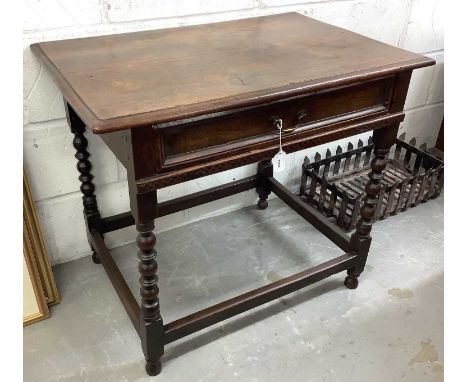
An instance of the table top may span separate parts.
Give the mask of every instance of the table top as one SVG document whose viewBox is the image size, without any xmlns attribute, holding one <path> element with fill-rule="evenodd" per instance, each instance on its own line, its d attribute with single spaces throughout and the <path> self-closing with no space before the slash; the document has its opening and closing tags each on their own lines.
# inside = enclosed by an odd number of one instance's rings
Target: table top
<svg viewBox="0 0 468 382">
<path fill-rule="evenodd" d="M 121 130 L 139 126 L 188 118 L 243 107 L 251 106 L 366 79 L 434 64 L 433 60 L 295 13 L 284 14 L 202 25 L 32 44 L 31 48 L 48 69 L 64 96 L 87 125 L 97 134 Z"/>
</svg>

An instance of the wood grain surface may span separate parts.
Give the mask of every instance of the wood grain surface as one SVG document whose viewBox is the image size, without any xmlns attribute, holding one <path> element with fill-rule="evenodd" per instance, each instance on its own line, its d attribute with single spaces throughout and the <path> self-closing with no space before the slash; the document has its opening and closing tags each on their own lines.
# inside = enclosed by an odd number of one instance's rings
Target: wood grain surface
<svg viewBox="0 0 468 382">
<path fill-rule="evenodd" d="M 96 133 L 103 133 L 156 123 L 172 121 L 284 99 L 289 97 L 434 64 L 433 60 L 295 13 L 275 15 L 202 25 L 32 44 L 31 48 L 51 73 L 60 90 L 82 120 Z"/>
</svg>

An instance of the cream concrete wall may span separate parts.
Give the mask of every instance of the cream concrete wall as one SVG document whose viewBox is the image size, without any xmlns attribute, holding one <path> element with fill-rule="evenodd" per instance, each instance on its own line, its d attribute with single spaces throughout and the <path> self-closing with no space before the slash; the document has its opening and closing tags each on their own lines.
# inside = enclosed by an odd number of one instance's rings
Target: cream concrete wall
<svg viewBox="0 0 468 382">
<path fill-rule="evenodd" d="M 437 66 L 415 71 L 406 105 L 407 116 L 401 127 L 401 132 L 406 131 L 408 138 L 416 137 L 419 143 L 434 144 L 443 115 L 443 70 L 444 54 L 442 13 L 442 0 L 344 0 L 322 1 L 278 0 L 180 0 L 26 0 L 24 24 L 24 162 L 29 174 L 31 186 L 53 264 L 61 263 L 90 254 L 84 229 L 82 207 L 71 136 L 66 124 L 62 98 L 47 72 L 30 52 L 29 45 L 34 42 L 180 26 L 294 11 L 406 49 L 425 54 L 437 60 Z M 93 170 L 100 209 L 104 216 L 129 210 L 125 171 L 97 136 L 89 136 L 91 159 L 97 165 Z M 156 230 L 161 231 L 253 204 L 256 200 L 255 192 L 251 191 L 166 217 L 158 220 Z M 160 200 L 165 200 L 255 173 L 255 164 L 160 190 Z M 321 147 L 288 155 L 288 169 L 279 177 L 292 188 L 296 187 L 305 153 L 324 152 L 326 148 Z M 134 229 L 129 228 L 107 236 L 109 246 L 117 246 L 135 239 Z M 351 140 L 357 142 L 357 136 Z"/>
</svg>

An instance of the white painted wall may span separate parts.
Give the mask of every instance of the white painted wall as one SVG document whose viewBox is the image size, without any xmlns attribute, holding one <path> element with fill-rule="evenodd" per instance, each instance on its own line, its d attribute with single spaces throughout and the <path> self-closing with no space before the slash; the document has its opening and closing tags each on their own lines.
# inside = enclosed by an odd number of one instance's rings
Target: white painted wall
<svg viewBox="0 0 468 382">
<path fill-rule="evenodd" d="M 443 115 L 443 67 L 444 55 L 442 13 L 442 0 L 333 0 L 329 1 L 273 0 L 115 0 L 26 0 L 24 27 L 24 157 L 45 238 L 53 265 L 91 254 L 86 239 L 82 214 L 82 207 L 71 135 L 66 124 L 62 98 L 47 72 L 30 52 L 29 45 L 35 42 L 180 26 L 294 11 L 415 52 L 423 53 L 437 60 L 436 66 L 418 70 L 414 73 L 406 106 L 407 116 L 401 127 L 401 132 L 406 131 L 408 138 L 416 137 L 419 143 L 434 144 Z M 129 210 L 125 171 L 97 136 L 89 136 L 89 148 L 95 165 L 94 172 L 99 206 L 104 216 Z M 211 216 L 254 204 L 256 197 L 254 190 L 169 216 L 158 220 L 156 230 L 161 231 Z M 163 189 L 159 193 L 160 200 L 165 200 L 255 173 L 256 165 L 251 165 Z M 296 187 L 300 174 L 300 165 L 306 153 L 325 152 L 326 146 L 288 155 L 288 169 L 279 177 L 292 188 Z M 107 235 L 106 239 L 112 248 L 135 239 L 134 227 Z"/>
</svg>

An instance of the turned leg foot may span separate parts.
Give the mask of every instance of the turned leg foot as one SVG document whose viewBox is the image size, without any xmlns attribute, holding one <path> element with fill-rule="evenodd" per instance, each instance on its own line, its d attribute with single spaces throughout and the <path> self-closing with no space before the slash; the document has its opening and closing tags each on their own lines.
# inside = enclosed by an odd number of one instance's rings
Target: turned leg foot
<svg viewBox="0 0 468 382">
<path fill-rule="evenodd" d="M 355 289 L 357 288 L 359 283 L 358 280 L 358 276 L 354 275 L 349 275 L 345 278 L 344 285 L 349 289 Z"/>
<path fill-rule="evenodd" d="M 156 238 L 154 234 L 154 218 L 156 214 L 157 202 L 157 195 L 156 191 L 152 191 L 142 194 L 137 194 L 130 192 L 131 204 L 136 223 L 136 228 L 138 232 L 136 242 L 138 249 L 140 284 L 141 307 L 140 318 L 140 335 L 142 347 L 146 362 L 146 371 L 148 375 L 153 376 L 160 374 L 162 368 L 161 363 L 161 358 L 164 353 L 164 330 L 163 323 L 160 312 L 159 291 L 157 271 L 158 270 L 156 246 Z M 131 191 L 133 187 L 131 182 L 129 187 Z"/>
<path fill-rule="evenodd" d="M 160 374 L 162 369 L 162 365 L 160 360 L 156 361 L 147 361 L 146 364 L 146 373 L 150 376 L 155 376 Z"/>
<path fill-rule="evenodd" d="M 344 285 L 350 289 L 356 289 L 358 286 L 358 277 L 364 270 L 371 242 L 371 231 L 379 195 L 382 189 L 382 181 L 384 177 L 384 171 L 386 167 L 388 155 L 390 148 L 395 140 L 398 129 L 398 125 L 394 125 L 386 128 L 375 130 L 373 135 L 374 145 L 374 157 L 371 162 L 370 167 L 369 180 L 365 187 L 366 192 L 363 204 L 360 209 L 360 218 L 356 227 L 356 231 L 351 235 L 350 248 L 351 252 L 358 255 L 358 260 L 356 265 L 347 271 L 348 275 L 345 280 Z"/>
<path fill-rule="evenodd" d="M 259 199 L 257 203 L 257 207 L 262 210 L 266 209 L 268 206 L 268 201 L 265 199 Z"/>
<path fill-rule="evenodd" d="M 259 196 L 259 199 L 257 203 L 257 207 L 261 210 L 265 210 L 268 206 L 267 198 L 271 192 L 271 184 L 269 178 L 273 176 L 273 168 L 271 160 L 266 160 L 268 161 L 263 161 L 258 164 L 257 177 L 257 183 L 256 190 Z"/>
<path fill-rule="evenodd" d="M 140 284 L 142 324 L 141 326 L 142 346 L 146 361 L 146 371 L 148 375 L 153 376 L 158 375 L 161 371 L 161 358 L 164 352 L 164 343 L 163 336 L 164 332 L 162 319 L 160 315 L 158 277 L 156 273 L 158 268 L 156 260 L 156 249 L 155 251 L 156 238 L 153 232 L 154 227 L 153 220 L 143 223 L 139 222 L 136 226 L 139 233 L 137 237 L 137 245 L 139 249 L 138 256 L 140 260 L 139 264 L 140 278 Z"/>
<path fill-rule="evenodd" d="M 93 249 L 92 257 L 92 261 L 96 264 L 101 264 L 101 261 L 98 256 L 96 252 Z"/>
</svg>

